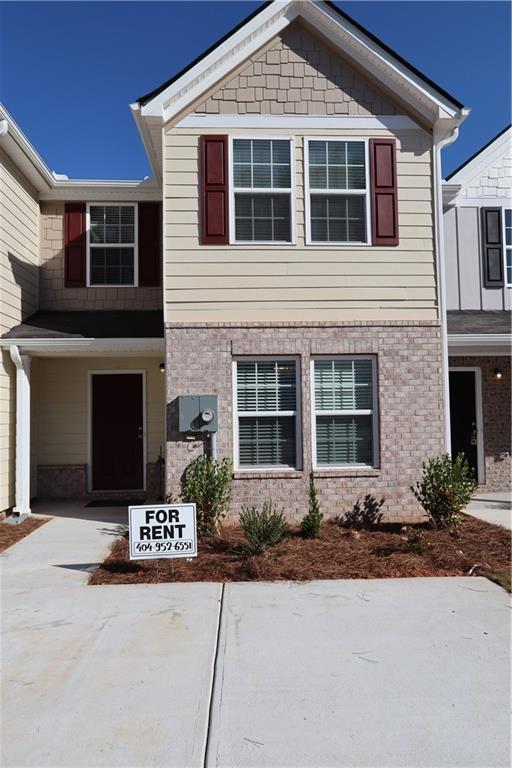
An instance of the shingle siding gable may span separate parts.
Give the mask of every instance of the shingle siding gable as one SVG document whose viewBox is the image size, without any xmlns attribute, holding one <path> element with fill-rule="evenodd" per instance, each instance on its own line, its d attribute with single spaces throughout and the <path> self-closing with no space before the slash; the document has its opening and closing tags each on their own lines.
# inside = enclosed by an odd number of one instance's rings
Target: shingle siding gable
<svg viewBox="0 0 512 768">
<path fill-rule="evenodd" d="M 263 51 L 256 55 L 244 68 L 205 99 L 196 109 L 196 113 L 223 114 L 277 114 L 350 115 L 364 116 L 373 115 L 394 115 L 399 111 L 370 81 L 347 62 L 333 52 L 318 38 L 301 25 L 297 23 L 290 26 Z"/>
</svg>

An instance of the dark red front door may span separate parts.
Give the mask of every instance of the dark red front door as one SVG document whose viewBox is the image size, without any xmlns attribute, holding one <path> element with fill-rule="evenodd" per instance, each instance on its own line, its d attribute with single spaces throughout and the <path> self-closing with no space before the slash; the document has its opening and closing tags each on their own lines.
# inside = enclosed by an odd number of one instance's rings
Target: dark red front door
<svg viewBox="0 0 512 768">
<path fill-rule="evenodd" d="M 143 488 L 143 452 L 144 448 L 143 429 L 143 375 L 138 373 L 128 374 L 92 374 L 92 489 L 96 491 L 116 490 L 138 490 Z"/>
</svg>

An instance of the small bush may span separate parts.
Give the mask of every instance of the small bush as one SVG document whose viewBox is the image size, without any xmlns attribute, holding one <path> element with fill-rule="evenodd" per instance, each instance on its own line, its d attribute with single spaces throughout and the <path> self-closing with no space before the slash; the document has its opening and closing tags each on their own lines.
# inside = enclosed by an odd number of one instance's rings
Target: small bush
<svg viewBox="0 0 512 768">
<path fill-rule="evenodd" d="M 231 459 L 225 458 L 220 462 L 208 456 L 201 456 L 190 462 L 185 470 L 182 480 L 182 500 L 186 503 L 195 503 L 197 507 L 197 527 L 198 535 L 202 537 L 214 535 L 218 533 L 220 521 L 224 518 L 229 507 L 233 465 Z"/>
<path fill-rule="evenodd" d="M 380 523 L 382 516 L 380 510 L 386 500 L 383 498 L 379 501 L 371 494 L 367 494 L 362 502 L 358 499 L 354 505 L 353 509 L 339 519 L 340 524 L 346 527 L 358 529 L 365 528 L 370 528 Z"/>
<path fill-rule="evenodd" d="M 309 499 L 308 510 L 301 523 L 301 535 L 305 538 L 318 538 L 320 534 L 321 523 L 323 515 L 322 515 L 318 501 L 314 478 L 314 474 L 312 470 L 309 475 Z"/>
<path fill-rule="evenodd" d="M 419 554 L 423 554 L 433 547 L 428 538 L 428 534 L 424 529 L 405 526 L 402 530 L 403 535 L 401 537 L 405 547 L 409 550 Z"/>
<path fill-rule="evenodd" d="M 411 490 L 416 498 L 437 528 L 444 528 L 458 525 L 464 520 L 459 514 L 468 504 L 477 487 L 478 483 L 472 474 L 467 459 L 461 452 L 453 462 L 448 454 L 432 458 L 423 463 L 423 473 L 421 478 Z"/>
<path fill-rule="evenodd" d="M 288 527 L 282 511 L 280 512 L 272 508 L 272 502 L 265 502 L 261 510 L 254 506 L 250 508 L 243 507 L 239 517 L 241 526 L 248 544 L 248 549 L 251 554 L 261 554 L 267 549 L 278 544 L 282 539 L 286 532 Z"/>
</svg>

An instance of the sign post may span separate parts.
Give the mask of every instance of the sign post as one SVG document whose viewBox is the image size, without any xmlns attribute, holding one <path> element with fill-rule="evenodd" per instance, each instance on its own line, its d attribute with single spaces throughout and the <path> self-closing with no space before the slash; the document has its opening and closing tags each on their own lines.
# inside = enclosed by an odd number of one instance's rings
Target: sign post
<svg viewBox="0 0 512 768">
<path fill-rule="evenodd" d="M 183 557 L 188 558 L 197 556 L 196 504 L 159 505 L 129 506 L 129 540 L 130 560 L 134 560 Z"/>
</svg>

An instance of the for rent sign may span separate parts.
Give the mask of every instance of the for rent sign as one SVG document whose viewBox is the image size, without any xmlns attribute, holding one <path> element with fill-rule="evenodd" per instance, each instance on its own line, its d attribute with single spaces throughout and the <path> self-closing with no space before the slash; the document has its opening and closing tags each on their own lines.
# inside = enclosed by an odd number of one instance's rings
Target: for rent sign
<svg viewBox="0 0 512 768">
<path fill-rule="evenodd" d="M 196 504 L 191 504 L 172 505 L 134 506 L 129 507 L 129 533 L 130 559 L 192 557 L 197 555 L 196 514 Z"/>
</svg>

